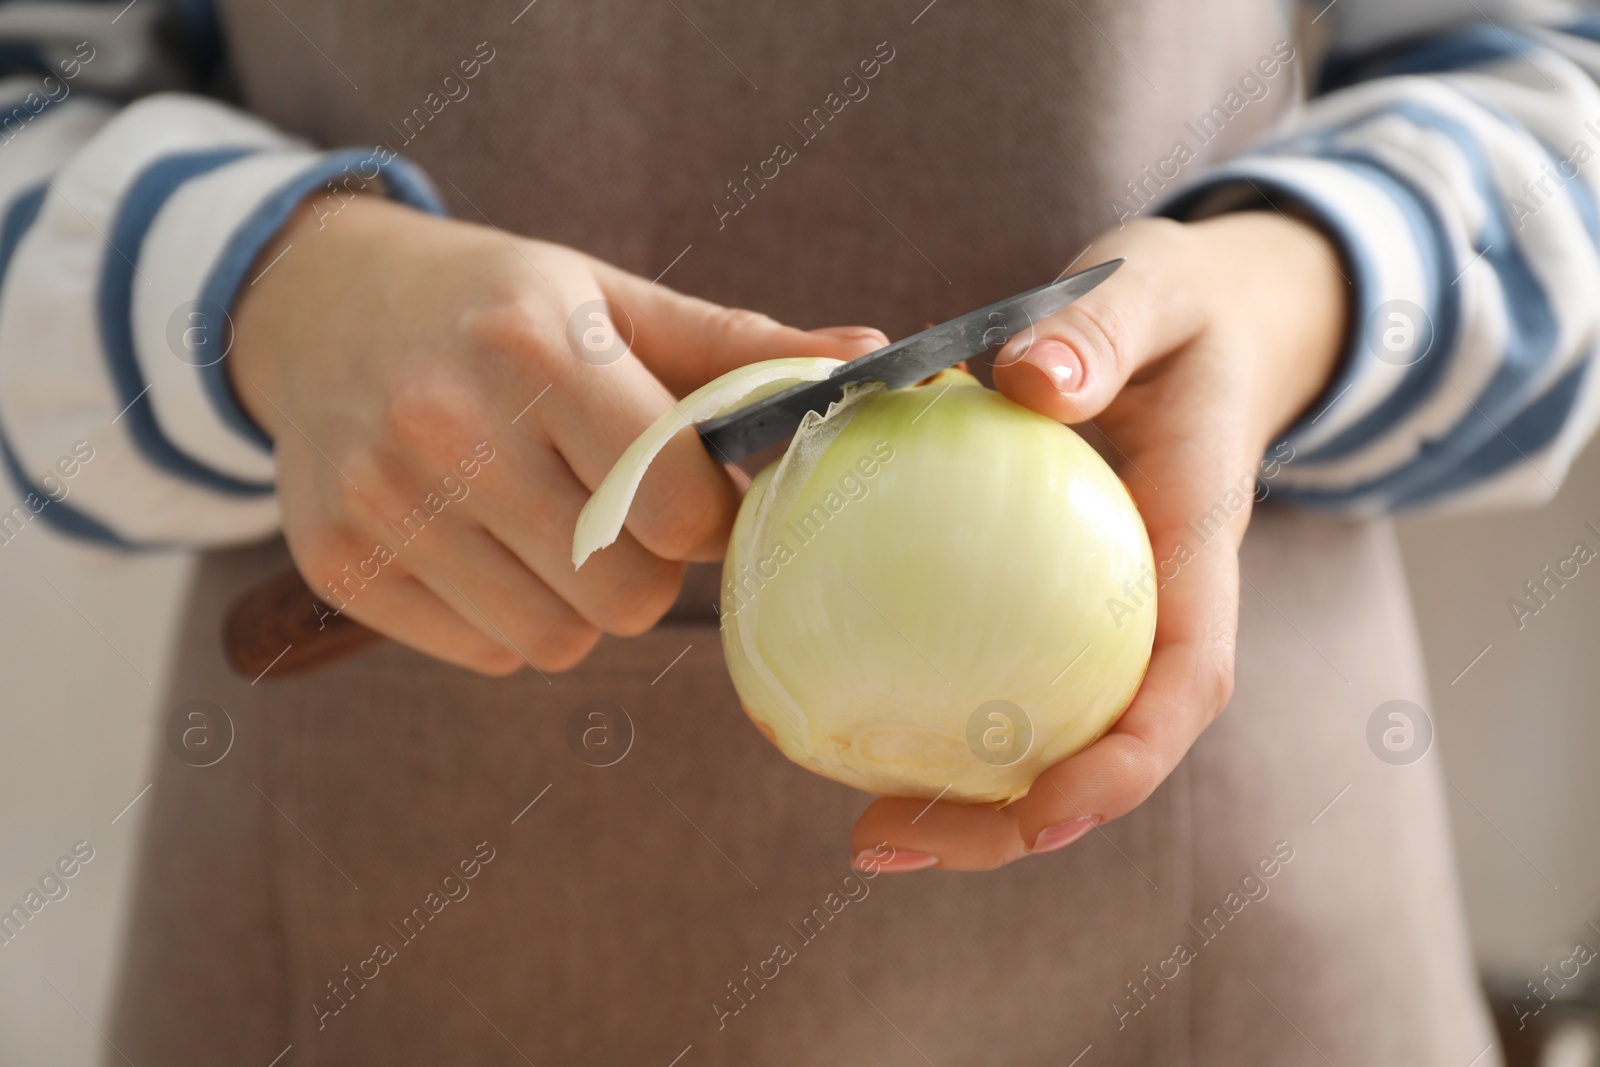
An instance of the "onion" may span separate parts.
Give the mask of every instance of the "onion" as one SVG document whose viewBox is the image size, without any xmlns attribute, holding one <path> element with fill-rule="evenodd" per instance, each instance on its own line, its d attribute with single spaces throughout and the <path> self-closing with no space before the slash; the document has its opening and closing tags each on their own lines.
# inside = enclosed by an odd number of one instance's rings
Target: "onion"
<svg viewBox="0 0 1600 1067">
<path fill-rule="evenodd" d="M 757 475 L 738 512 L 724 566 L 721 613 L 724 656 L 747 715 L 786 756 L 815 772 L 875 794 L 1003 803 L 1025 795 L 1037 774 L 1101 737 L 1130 702 L 1148 665 L 1155 625 L 1152 554 L 1146 532 L 1127 489 L 1095 451 L 1071 429 L 1011 402 L 957 369 L 915 387 L 850 386 L 825 415 L 808 414 L 783 457 Z M 574 564 L 614 539 L 648 463 L 674 433 L 795 383 L 827 376 L 834 360 L 787 360 L 742 367 L 694 393 L 644 433 L 624 455 L 583 510 L 574 542 Z"/>
</svg>

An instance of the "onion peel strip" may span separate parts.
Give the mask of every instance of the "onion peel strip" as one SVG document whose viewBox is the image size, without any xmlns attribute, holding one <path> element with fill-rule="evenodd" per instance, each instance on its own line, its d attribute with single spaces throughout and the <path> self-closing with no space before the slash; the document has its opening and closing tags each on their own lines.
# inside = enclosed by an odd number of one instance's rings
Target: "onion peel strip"
<svg viewBox="0 0 1600 1067">
<path fill-rule="evenodd" d="M 799 384 L 827 378 L 843 361 L 822 357 L 769 360 L 737 368 L 700 387 L 676 403 L 626 448 L 579 514 L 574 535 L 572 558 L 575 569 L 580 567 L 591 554 L 612 544 L 623 529 L 628 511 L 649 466 L 677 433 Z"/>
</svg>

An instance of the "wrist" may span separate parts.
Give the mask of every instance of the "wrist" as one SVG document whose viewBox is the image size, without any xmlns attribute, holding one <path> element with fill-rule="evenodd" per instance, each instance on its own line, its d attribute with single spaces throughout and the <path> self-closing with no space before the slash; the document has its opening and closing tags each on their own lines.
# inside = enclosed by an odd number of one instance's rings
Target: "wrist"
<svg viewBox="0 0 1600 1067">
<path fill-rule="evenodd" d="M 333 215 L 340 214 L 339 229 L 359 230 L 359 219 L 373 210 L 406 210 L 375 195 L 321 192 L 305 199 L 257 254 L 231 309 L 233 343 L 226 364 L 230 384 L 244 412 L 274 441 L 279 439 L 283 417 L 274 404 L 286 391 L 283 386 L 286 366 L 305 345 L 303 318 L 313 310 L 312 294 L 338 281 L 325 255 L 315 254 L 336 237 L 322 232 Z"/>
<path fill-rule="evenodd" d="M 1211 302 L 1222 320 L 1238 326 L 1224 326 L 1251 362 L 1249 377 L 1257 434 L 1265 447 L 1317 402 L 1337 369 L 1347 344 L 1350 283 L 1338 249 L 1330 237 L 1314 224 L 1273 211 L 1250 211 L 1216 216 L 1190 224 L 1204 240 L 1206 283 L 1213 287 Z"/>
</svg>

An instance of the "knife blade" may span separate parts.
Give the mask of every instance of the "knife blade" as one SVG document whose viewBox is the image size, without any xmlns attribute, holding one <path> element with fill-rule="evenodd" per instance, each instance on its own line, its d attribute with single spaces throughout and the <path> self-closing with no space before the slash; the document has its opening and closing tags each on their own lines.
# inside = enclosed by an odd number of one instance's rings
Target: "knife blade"
<svg viewBox="0 0 1600 1067">
<path fill-rule="evenodd" d="M 844 364 L 823 380 L 803 383 L 701 424 L 698 431 L 707 448 L 723 463 L 733 463 L 793 435 L 807 411 L 825 412 L 829 405 L 841 398 L 846 384 L 881 380 L 891 389 L 912 385 L 943 369 L 998 348 L 1039 321 L 1064 308 L 1103 282 L 1124 263 L 1120 257 L 979 309 L 900 340 Z"/>
</svg>

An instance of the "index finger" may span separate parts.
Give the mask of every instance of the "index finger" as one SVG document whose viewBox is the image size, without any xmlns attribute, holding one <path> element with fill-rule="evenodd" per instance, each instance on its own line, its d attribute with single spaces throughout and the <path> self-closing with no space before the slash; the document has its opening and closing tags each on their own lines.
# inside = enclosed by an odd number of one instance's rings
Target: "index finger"
<svg viewBox="0 0 1600 1067">
<path fill-rule="evenodd" d="M 606 298 L 590 277 L 558 276 L 558 294 L 554 300 L 502 308 L 478 317 L 472 329 L 490 359 L 502 365 L 506 387 L 532 399 L 518 416 L 518 429 L 552 448 L 579 483 L 593 492 L 631 441 L 674 403 L 674 399 L 632 352 L 628 336 L 612 331 Z M 690 435 L 683 435 L 664 449 L 627 520 L 627 527 L 638 542 L 657 557 L 675 560 L 699 559 L 718 550 L 739 504 L 736 492 L 726 473 Z M 590 313 L 597 317 L 589 345 Z"/>
<path fill-rule="evenodd" d="M 838 327 L 828 330 L 808 331 L 779 323 L 765 314 L 744 308 L 728 307 L 682 293 L 604 263 L 596 263 L 596 277 L 608 300 L 631 321 L 636 352 L 656 378 L 683 395 L 731 370 L 759 360 L 820 357 L 849 360 L 889 343 L 885 335 L 875 329 L 864 327 Z"/>
<path fill-rule="evenodd" d="M 677 399 L 658 377 L 657 368 L 669 368 L 683 384 L 724 362 L 752 362 L 797 353 L 846 359 L 876 345 L 879 335 L 811 334 L 783 326 L 756 313 L 726 308 L 684 296 L 609 267 L 599 267 L 599 296 L 578 301 L 566 334 L 573 358 L 555 372 L 561 402 L 541 418 L 554 444 L 580 481 L 592 490 L 598 486 L 627 446 L 660 416 L 677 408 Z M 680 409 L 681 430 L 661 451 L 645 474 L 625 520 L 626 529 L 651 553 L 670 560 L 719 559 L 738 507 L 739 494 L 716 458 L 707 453 Z M 592 333 L 600 343 L 591 347 L 587 340 Z"/>
</svg>

